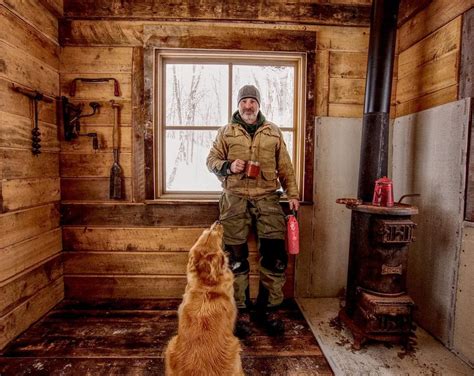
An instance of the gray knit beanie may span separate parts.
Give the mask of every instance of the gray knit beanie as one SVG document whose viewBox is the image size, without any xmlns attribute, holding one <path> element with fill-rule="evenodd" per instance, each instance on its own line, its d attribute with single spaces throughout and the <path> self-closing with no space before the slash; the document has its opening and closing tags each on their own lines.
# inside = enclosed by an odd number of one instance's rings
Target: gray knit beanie
<svg viewBox="0 0 474 376">
<path fill-rule="evenodd" d="M 237 104 L 239 104 L 242 99 L 248 98 L 252 98 L 256 100 L 260 107 L 260 93 L 258 89 L 253 85 L 245 85 L 239 90 L 237 100 Z"/>
</svg>

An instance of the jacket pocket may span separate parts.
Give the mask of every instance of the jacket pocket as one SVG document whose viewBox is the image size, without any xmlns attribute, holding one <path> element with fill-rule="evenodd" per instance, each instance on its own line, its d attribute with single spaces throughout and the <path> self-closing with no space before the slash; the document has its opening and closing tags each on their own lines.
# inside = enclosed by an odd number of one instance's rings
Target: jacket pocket
<svg viewBox="0 0 474 376">
<path fill-rule="evenodd" d="M 276 172 L 271 170 L 269 171 L 263 171 L 262 169 L 261 174 L 262 179 L 260 180 L 260 184 L 262 188 L 267 189 L 277 189 L 278 186 L 277 181 L 277 177 Z"/>
</svg>

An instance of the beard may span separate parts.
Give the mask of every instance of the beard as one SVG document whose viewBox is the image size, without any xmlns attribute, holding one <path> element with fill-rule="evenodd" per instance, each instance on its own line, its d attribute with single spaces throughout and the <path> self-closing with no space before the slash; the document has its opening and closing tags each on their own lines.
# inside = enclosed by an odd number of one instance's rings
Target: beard
<svg viewBox="0 0 474 376">
<path fill-rule="evenodd" d="M 256 122 L 258 115 L 258 110 L 254 111 L 249 110 L 247 111 L 240 111 L 239 109 L 239 113 L 242 119 L 248 124 L 253 124 Z"/>
</svg>

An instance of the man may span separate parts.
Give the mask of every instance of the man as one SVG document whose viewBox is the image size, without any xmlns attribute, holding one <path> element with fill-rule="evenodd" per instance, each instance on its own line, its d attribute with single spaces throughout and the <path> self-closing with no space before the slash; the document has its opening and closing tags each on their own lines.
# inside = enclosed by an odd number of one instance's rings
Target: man
<svg viewBox="0 0 474 376">
<path fill-rule="evenodd" d="M 245 85 L 238 92 L 238 111 L 234 112 L 231 122 L 220 129 L 207 158 L 207 167 L 222 181 L 223 193 L 219 202 L 221 223 L 224 227 L 224 246 L 229 258 L 229 264 L 235 278 L 234 286 L 236 303 L 240 313 L 250 306 L 248 290 L 249 282 L 249 269 L 247 239 L 250 227 L 255 223 L 257 232 L 260 257 L 260 284 L 256 304 L 255 319 L 272 335 L 280 335 L 284 333 L 284 324 L 276 315 L 275 310 L 283 301 L 282 289 L 285 282 L 285 271 L 288 259 L 285 248 L 285 217 L 279 202 L 281 187 L 286 192 L 290 209 L 297 211 L 299 207 L 299 196 L 293 167 L 281 132 L 278 126 L 266 120 L 260 109 L 260 93 L 254 85 Z M 235 333 L 241 337 L 250 334 L 250 329 L 239 314 Z M 259 163 L 259 168 L 253 164 L 251 172 L 257 172 L 256 176 L 249 172 L 250 161 Z"/>
</svg>

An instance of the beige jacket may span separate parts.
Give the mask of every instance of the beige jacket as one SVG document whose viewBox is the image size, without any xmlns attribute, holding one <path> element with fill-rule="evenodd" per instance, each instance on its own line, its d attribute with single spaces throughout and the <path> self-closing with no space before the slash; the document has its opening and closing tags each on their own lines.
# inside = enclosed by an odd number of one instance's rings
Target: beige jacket
<svg viewBox="0 0 474 376">
<path fill-rule="evenodd" d="M 246 178 L 245 173 L 233 174 L 218 177 L 222 182 L 223 190 L 239 196 L 258 198 L 275 192 L 282 186 L 289 199 L 298 199 L 299 195 L 294 170 L 281 131 L 278 126 L 266 120 L 257 130 L 253 139 L 242 126 L 236 123 L 231 123 L 219 129 L 217 136 L 207 158 L 207 167 L 211 172 L 220 171 L 226 160 L 231 162 L 237 159 L 258 161 L 260 165 L 260 175 L 255 179 Z"/>
</svg>

